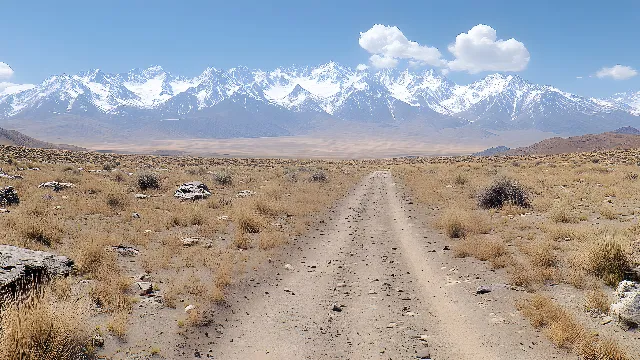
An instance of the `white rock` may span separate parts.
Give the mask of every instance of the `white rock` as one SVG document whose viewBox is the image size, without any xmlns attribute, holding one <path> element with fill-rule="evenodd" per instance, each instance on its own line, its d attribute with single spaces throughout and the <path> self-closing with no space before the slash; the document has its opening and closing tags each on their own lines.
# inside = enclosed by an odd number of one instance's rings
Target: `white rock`
<svg viewBox="0 0 640 360">
<path fill-rule="evenodd" d="M 187 312 L 187 313 L 195 309 L 195 306 L 191 304 L 185 307 L 185 312 Z"/>
<path fill-rule="evenodd" d="M 181 241 L 183 246 L 189 247 L 198 244 L 200 241 L 200 239 L 194 238 L 183 238 Z"/>
<path fill-rule="evenodd" d="M 610 305 L 610 310 L 611 314 L 617 317 L 621 321 L 635 325 L 640 325 L 640 283 L 629 281 L 623 281 L 618 284 L 617 291 L 613 294 L 616 296 L 617 301 Z"/>
<path fill-rule="evenodd" d="M 293 270 L 293 268 L 291 264 L 287 264 L 283 266 L 285 267 L 284 268 L 288 270 Z"/>
</svg>

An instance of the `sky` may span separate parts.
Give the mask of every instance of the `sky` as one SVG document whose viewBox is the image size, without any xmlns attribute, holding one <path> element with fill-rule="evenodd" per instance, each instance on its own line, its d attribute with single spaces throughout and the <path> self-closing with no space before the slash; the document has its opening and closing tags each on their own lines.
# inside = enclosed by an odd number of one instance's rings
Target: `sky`
<svg viewBox="0 0 640 360">
<path fill-rule="evenodd" d="M 196 76 L 209 66 L 225 69 L 241 65 L 266 70 L 293 65 L 317 65 L 332 61 L 351 67 L 435 68 L 457 83 L 466 84 L 495 72 L 518 74 L 531 82 L 549 85 L 585 96 L 605 97 L 621 91 L 640 91 L 640 49 L 638 45 L 640 17 L 640 1 L 619 0 L 614 2 L 592 1 L 514 1 L 485 0 L 481 1 L 350 1 L 346 0 L 302 1 L 141 1 L 129 0 L 93 1 L 5 0 L 0 5 L 0 83 L 38 83 L 51 75 L 98 68 L 108 72 L 125 72 L 131 69 L 159 65 L 177 75 Z"/>
</svg>

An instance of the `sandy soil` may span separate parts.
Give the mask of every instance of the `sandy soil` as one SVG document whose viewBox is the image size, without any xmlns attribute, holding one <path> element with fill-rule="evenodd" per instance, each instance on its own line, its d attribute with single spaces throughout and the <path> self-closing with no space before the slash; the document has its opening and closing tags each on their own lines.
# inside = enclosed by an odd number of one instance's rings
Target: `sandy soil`
<svg viewBox="0 0 640 360">
<path fill-rule="evenodd" d="M 448 249 L 449 241 L 441 234 L 424 226 L 425 216 L 399 188 L 389 171 L 377 171 L 368 176 L 307 235 L 293 242 L 282 256 L 266 262 L 234 288 L 227 305 L 217 309 L 213 325 L 188 330 L 171 358 L 259 359 L 401 359 L 418 358 L 447 359 L 572 359 L 576 358 L 555 348 L 529 325 L 514 308 L 514 300 L 523 293 L 500 282 L 504 274 L 488 269 L 484 263 L 467 259 L 456 259 Z M 490 293 L 477 294 L 476 290 L 481 285 L 490 288 Z"/>
</svg>

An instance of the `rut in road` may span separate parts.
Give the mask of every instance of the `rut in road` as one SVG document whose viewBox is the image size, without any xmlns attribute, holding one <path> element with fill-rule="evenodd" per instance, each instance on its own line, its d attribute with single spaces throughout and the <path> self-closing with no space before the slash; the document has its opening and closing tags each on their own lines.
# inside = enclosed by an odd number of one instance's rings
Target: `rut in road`
<svg viewBox="0 0 640 360">
<path fill-rule="evenodd" d="M 426 233 L 417 228 L 405 211 L 391 174 L 385 171 L 377 171 L 366 177 L 321 226 L 314 233 L 297 240 L 298 250 L 290 254 L 291 270 L 278 263 L 272 273 L 264 272 L 261 278 L 253 279 L 242 298 L 232 305 L 233 311 L 220 320 L 219 334 L 214 341 L 199 345 L 210 347 L 210 357 L 224 359 L 409 359 L 430 354 L 432 359 L 536 359 L 569 358 L 547 345 L 523 347 L 524 342 L 537 337 L 533 332 L 520 324 L 497 326 L 489 321 L 485 310 L 477 306 L 477 299 L 468 291 L 449 285 L 447 270 L 441 268 L 444 253 L 433 251 Z M 342 311 L 333 310 L 335 303 Z"/>
</svg>

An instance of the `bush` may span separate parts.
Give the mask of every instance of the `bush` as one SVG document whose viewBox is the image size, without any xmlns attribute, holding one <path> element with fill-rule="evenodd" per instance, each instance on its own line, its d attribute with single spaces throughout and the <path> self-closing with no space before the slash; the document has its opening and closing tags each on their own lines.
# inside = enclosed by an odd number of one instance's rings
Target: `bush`
<svg viewBox="0 0 640 360">
<path fill-rule="evenodd" d="M 598 243 L 591 247 L 588 252 L 586 266 L 588 272 L 602 279 L 608 286 L 615 286 L 624 279 L 625 273 L 629 272 L 632 267 L 631 262 L 629 258 L 620 244 L 614 240 L 609 239 Z"/>
<path fill-rule="evenodd" d="M 478 205 L 484 209 L 501 209 L 504 205 L 509 204 L 525 208 L 529 208 L 530 206 L 529 197 L 526 191 L 516 182 L 506 178 L 498 179 L 490 186 L 482 191 L 478 196 Z"/>
<path fill-rule="evenodd" d="M 225 171 L 221 172 L 216 172 L 214 175 L 214 180 L 220 185 L 224 186 L 231 185 L 232 183 L 232 178 L 231 174 Z"/>
<path fill-rule="evenodd" d="M 315 182 L 325 182 L 327 181 L 327 177 L 325 173 L 322 171 L 316 171 L 318 172 L 314 172 L 311 176 L 310 181 Z"/>
<path fill-rule="evenodd" d="M 142 191 L 146 191 L 147 190 L 152 189 L 156 190 L 160 188 L 160 181 L 159 177 L 155 174 L 151 173 L 146 173 L 144 174 L 140 174 L 138 177 L 137 182 L 138 186 Z"/>
</svg>

